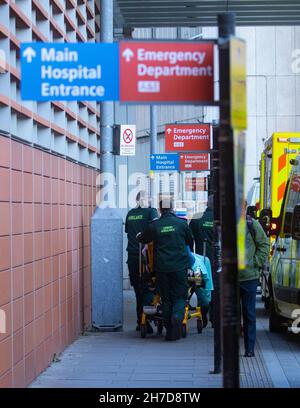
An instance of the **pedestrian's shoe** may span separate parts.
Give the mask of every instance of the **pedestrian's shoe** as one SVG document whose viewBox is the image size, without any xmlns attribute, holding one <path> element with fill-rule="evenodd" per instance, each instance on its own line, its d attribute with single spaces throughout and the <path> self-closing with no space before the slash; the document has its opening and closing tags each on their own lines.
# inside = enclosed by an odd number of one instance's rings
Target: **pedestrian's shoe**
<svg viewBox="0 0 300 408">
<path fill-rule="evenodd" d="M 255 357 L 255 355 L 253 351 L 246 351 L 244 355 L 244 357 Z"/>
<path fill-rule="evenodd" d="M 147 321 L 146 326 L 147 334 L 153 334 L 153 332 L 154 332 L 152 327 L 150 323 L 150 322 Z"/>
</svg>

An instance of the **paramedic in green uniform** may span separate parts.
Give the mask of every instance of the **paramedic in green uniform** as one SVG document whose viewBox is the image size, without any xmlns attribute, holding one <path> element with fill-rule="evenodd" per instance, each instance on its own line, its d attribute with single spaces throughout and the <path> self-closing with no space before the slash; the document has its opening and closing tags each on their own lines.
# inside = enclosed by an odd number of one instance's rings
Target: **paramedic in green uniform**
<svg viewBox="0 0 300 408">
<path fill-rule="evenodd" d="M 128 255 L 127 265 L 128 264 L 130 282 L 134 289 L 136 298 L 136 303 L 137 323 L 136 330 L 140 330 L 140 323 L 143 306 L 142 301 L 143 295 L 141 282 L 139 274 L 139 243 L 136 237 L 137 233 L 144 231 L 150 222 L 159 217 L 157 210 L 153 208 L 149 208 L 149 201 L 147 195 L 144 191 L 138 193 L 136 198 L 137 206 L 129 211 L 126 217 L 125 228 L 125 232 L 127 233 L 128 241 L 127 249 Z M 148 331 L 149 333 L 152 329 L 149 324 Z"/>
<path fill-rule="evenodd" d="M 207 208 L 203 214 L 202 217 L 194 216 L 189 225 L 194 237 L 195 241 L 195 252 L 200 255 L 204 255 L 203 251 L 204 247 L 204 242 L 206 242 L 206 256 L 210 259 L 211 269 L 213 266 L 213 224 L 214 220 L 213 203 L 213 195 L 209 195 L 208 198 Z M 204 327 L 207 325 L 207 314 L 209 309 L 210 320 L 213 327 L 213 302 L 211 301 L 209 306 L 205 307 L 205 306 L 202 307 Z"/>
<path fill-rule="evenodd" d="M 213 254 L 212 256 L 213 248 L 213 223 L 214 219 L 213 206 L 213 195 L 210 195 L 208 198 L 207 208 L 201 217 L 195 216 L 190 222 L 189 226 L 193 234 L 195 241 L 195 252 L 200 255 L 204 255 L 203 253 L 204 241 L 206 241 L 206 255 L 209 259 L 213 266 Z"/>
<path fill-rule="evenodd" d="M 184 317 L 184 311 L 188 293 L 188 289 L 187 270 L 190 264 L 189 255 L 186 246 L 193 247 L 193 236 L 185 220 L 178 218 L 173 211 L 173 201 L 168 197 L 160 199 L 160 208 L 161 216 L 158 220 L 154 220 L 143 233 L 138 235 L 139 241 L 146 244 L 153 241 L 154 247 L 154 270 L 157 275 L 159 291 L 161 295 L 163 314 L 167 331 L 166 340 L 178 340 L 181 336 L 181 323 Z"/>
</svg>

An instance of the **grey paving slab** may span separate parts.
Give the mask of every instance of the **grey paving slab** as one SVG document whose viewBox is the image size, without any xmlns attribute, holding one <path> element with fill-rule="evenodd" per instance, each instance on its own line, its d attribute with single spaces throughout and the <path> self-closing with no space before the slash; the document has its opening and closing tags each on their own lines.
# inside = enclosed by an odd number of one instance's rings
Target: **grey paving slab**
<svg viewBox="0 0 300 408">
<path fill-rule="evenodd" d="M 283 388 L 289 388 L 300 387 L 300 336 L 286 333 L 270 333 L 268 330 L 268 316 L 263 311 L 262 303 L 258 302 L 257 312 L 259 317 L 257 322 L 258 330 L 258 341 L 265 365 L 272 380 L 274 387 Z"/>
<path fill-rule="evenodd" d="M 142 340 L 134 328 L 134 310 L 133 293 L 125 292 L 124 301 L 125 317 L 123 332 L 105 333 L 82 336 L 64 351 L 59 363 L 54 364 L 43 373 L 32 383 L 30 387 L 103 387 L 107 386 L 118 387 L 136 387 L 140 388 L 157 387 L 183 388 L 190 387 L 221 387 L 222 383 L 221 376 L 216 377 L 210 382 L 209 373 L 213 366 L 213 332 L 211 328 L 206 329 L 200 336 L 197 332 L 195 322 L 191 322 L 187 339 L 174 343 L 165 343 L 164 338 L 154 335 Z"/>
<path fill-rule="evenodd" d="M 175 343 L 165 342 L 163 338 L 155 335 L 142 339 L 134 329 L 134 310 L 133 293 L 125 291 L 124 296 L 124 330 L 119 332 L 90 334 L 82 336 L 65 350 L 59 363 L 53 364 L 32 383 L 30 387 L 65 387 L 69 388 L 92 387 L 148 388 L 153 387 L 185 388 L 189 387 L 198 388 L 215 388 L 222 387 L 222 376 L 209 374 L 213 367 L 213 332 L 212 328 L 206 328 L 200 336 L 197 332 L 195 322 L 190 321 L 188 337 Z M 262 312 L 260 303 L 258 303 L 258 337 L 256 357 L 252 359 L 243 358 L 242 338 L 241 343 L 240 375 L 241 387 L 293 387 L 300 386 L 300 345 L 295 338 L 288 336 L 274 335 L 267 332 L 267 316 Z"/>
</svg>

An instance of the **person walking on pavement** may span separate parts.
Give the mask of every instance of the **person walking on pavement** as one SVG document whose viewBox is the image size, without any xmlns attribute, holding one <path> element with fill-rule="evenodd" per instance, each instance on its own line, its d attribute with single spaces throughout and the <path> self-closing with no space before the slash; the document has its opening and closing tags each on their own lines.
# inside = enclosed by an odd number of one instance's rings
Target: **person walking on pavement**
<svg viewBox="0 0 300 408">
<path fill-rule="evenodd" d="M 195 241 L 195 252 L 199 255 L 207 256 L 210 262 L 211 266 L 213 265 L 213 224 L 214 220 L 213 203 L 213 196 L 211 193 L 208 198 L 207 208 L 201 217 L 195 216 L 190 222 L 189 226 L 193 234 Z M 203 316 L 203 320 L 204 328 L 207 324 L 207 314 L 209 310 L 210 320 L 213 327 L 213 302 L 211 301 L 208 306 L 203 306 L 202 309 Z"/>
<path fill-rule="evenodd" d="M 144 232 L 138 235 L 139 242 L 146 244 L 153 241 L 154 249 L 154 270 L 157 275 L 158 285 L 159 291 L 161 296 L 163 315 L 166 327 L 166 340 L 178 340 L 181 336 L 181 324 L 183 320 L 185 307 L 188 294 L 188 283 L 187 270 L 190 264 L 189 255 L 186 246 L 193 247 L 193 236 L 185 220 L 178 218 L 173 211 L 173 200 L 169 197 L 165 197 L 160 200 L 160 207 L 161 217 L 150 224 Z"/>
<path fill-rule="evenodd" d="M 136 331 L 140 330 L 140 324 L 143 307 L 143 294 L 142 285 L 139 273 L 139 243 L 136 237 L 137 233 L 144 231 L 150 222 L 159 217 L 157 210 L 153 208 L 149 208 L 149 201 L 146 192 L 142 191 L 138 193 L 136 198 L 137 206 L 129 211 L 126 217 L 125 226 L 125 232 L 127 233 L 128 241 L 127 250 L 128 254 L 128 258 L 127 262 L 128 266 L 130 282 L 134 289 L 136 298 L 136 308 L 137 322 Z M 153 331 L 151 326 L 149 323 L 147 329 L 149 333 Z"/>
<path fill-rule="evenodd" d="M 242 309 L 244 340 L 245 352 L 244 357 L 254 357 L 254 352 L 256 337 L 256 293 L 260 275 L 260 271 L 268 257 L 270 248 L 268 239 L 263 229 L 258 221 L 247 215 L 246 218 L 247 223 L 246 238 L 246 266 L 245 270 L 241 270 L 239 275 L 240 287 L 240 296 Z"/>
</svg>

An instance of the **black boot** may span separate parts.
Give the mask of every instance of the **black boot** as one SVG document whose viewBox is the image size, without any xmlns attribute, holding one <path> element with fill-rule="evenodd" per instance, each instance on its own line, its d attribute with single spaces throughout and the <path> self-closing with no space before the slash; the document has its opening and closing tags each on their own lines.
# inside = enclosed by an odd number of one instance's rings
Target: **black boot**
<svg viewBox="0 0 300 408">
<path fill-rule="evenodd" d="M 202 318 L 203 324 L 203 328 L 205 328 L 207 326 L 208 322 L 208 316 L 207 318 L 209 308 L 206 306 L 202 307 L 201 308 Z"/>
<path fill-rule="evenodd" d="M 166 341 L 170 341 L 174 340 L 172 338 L 172 331 L 170 327 L 168 328 L 166 328 L 166 332 L 165 339 Z"/>
<path fill-rule="evenodd" d="M 181 337 L 181 324 L 179 322 L 178 318 L 174 316 L 173 315 L 171 319 L 172 333 L 172 340 L 179 340 Z"/>
<path fill-rule="evenodd" d="M 171 341 L 173 340 L 172 335 L 172 326 L 170 322 L 169 322 L 165 324 L 166 331 L 165 340 L 167 341 Z"/>
</svg>

